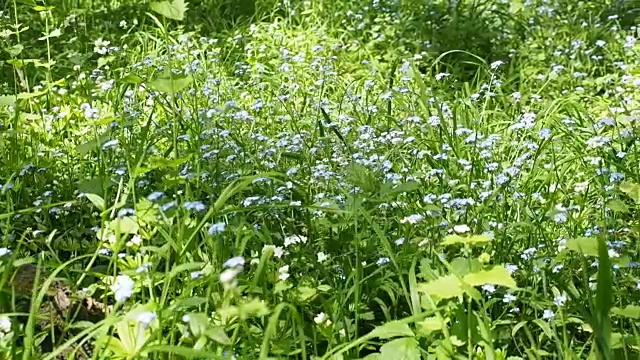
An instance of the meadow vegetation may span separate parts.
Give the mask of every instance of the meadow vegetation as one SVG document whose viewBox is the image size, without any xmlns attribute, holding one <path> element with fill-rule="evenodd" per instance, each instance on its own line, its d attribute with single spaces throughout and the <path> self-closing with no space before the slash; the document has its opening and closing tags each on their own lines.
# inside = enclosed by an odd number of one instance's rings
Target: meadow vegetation
<svg viewBox="0 0 640 360">
<path fill-rule="evenodd" d="M 633 0 L 350 0 L 224 0 L 182 1 L 5 0 L 0 7 L 0 359 L 367 359 L 371 360 L 466 359 L 640 359 L 640 75 L 639 8 Z"/>
</svg>

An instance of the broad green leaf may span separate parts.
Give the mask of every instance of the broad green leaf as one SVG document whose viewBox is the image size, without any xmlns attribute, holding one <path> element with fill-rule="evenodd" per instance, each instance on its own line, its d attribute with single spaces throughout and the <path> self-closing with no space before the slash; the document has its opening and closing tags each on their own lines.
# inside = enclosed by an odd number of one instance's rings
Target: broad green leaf
<svg viewBox="0 0 640 360">
<path fill-rule="evenodd" d="M 224 329 L 224 327 L 220 326 L 215 326 L 205 331 L 205 335 L 211 339 L 223 345 L 230 345 L 231 341 Z"/>
<path fill-rule="evenodd" d="M 0 96 L 0 106 L 13 106 L 15 103 L 17 99 L 16 96 L 12 95 L 4 95 Z"/>
<path fill-rule="evenodd" d="M 452 235 L 447 235 L 441 245 L 447 245 L 462 244 L 473 245 L 486 243 L 491 241 L 490 237 L 486 235 L 480 235 L 462 236 L 455 234 L 450 234 Z"/>
<path fill-rule="evenodd" d="M 16 57 L 24 50 L 24 46 L 21 44 L 16 44 L 12 46 L 4 49 L 11 55 L 11 56 Z"/>
<path fill-rule="evenodd" d="M 380 350 L 379 360 L 421 360 L 420 350 L 418 346 L 418 342 L 412 337 L 405 337 L 393 340 L 383 345 Z"/>
<path fill-rule="evenodd" d="M 567 240 L 566 244 L 565 244 L 568 249 L 588 256 L 598 256 L 598 246 L 597 239 L 593 237 L 579 237 L 581 238 L 571 239 Z"/>
<path fill-rule="evenodd" d="M 516 288 L 517 286 L 510 273 L 505 267 L 501 266 L 495 266 L 489 270 L 482 270 L 478 272 L 469 274 L 463 277 L 465 282 L 472 286 L 479 286 L 488 284 L 495 285 L 499 285 L 511 288 Z"/>
<path fill-rule="evenodd" d="M 640 204 L 640 184 L 625 182 L 623 182 L 620 186 L 620 190 L 630 197 L 632 199 L 638 204 Z"/>
<path fill-rule="evenodd" d="M 314 297 L 317 293 L 316 289 L 306 286 L 301 286 L 299 287 L 298 288 L 298 299 L 303 302 L 304 302 Z"/>
<path fill-rule="evenodd" d="M 442 276 L 426 283 L 419 283 L 416 290 L 427 294 L 438 299 L 446 299 L 460 296 L 464 294 L 461 281 L 454 275 L 445 275 L 447 276 Z"/>
<path fill-rule="evenodd" d="M 616 307 L 611 310 L 612 314 L 616 316 L 629 318 L 636 319 L 640 319 L 640 306 L 636 305 L 629 305 L 624 308 L 618 308 Z"/>
<path fill-rule="evenodd" d="M 435 316 L 431 317 L 428 317 L 423 320 L 417 324 L 418 330 L 420 335 L 427 336 L 431 334 L 432 332 L 439 331 L 443 329 L 443 324 L 439 318 Z"/>
<path fill-rule="evenodd" d="M 471 273 L 480 271 L 482 269 L 482 265 L 478 259 L 476 258 L 469 259 L 464 257 L 457 257 L 452 260 L 450 264 L 452 268 L 452 272 L 459 276 L 463 276 Z"/>
<path fill-rule="evenodd" d="M 622 201 L 617 199 L 614 199 L 607 202 L 606 207 L 608 208 L 615 213 L 629 213 L 629 209 L 627 205 Z"/>
<path fill-rule="evenodd" d="M 184 20 L 184 14 L 187 9 L 187 5 L 184 0 L 174 0 L 172 1 L 168 1 L 154 2 L 150 3 L 150 6 L 153 11 L 168 18 L 181 21 Z"/>
<path fill-rule="evenodd" d="M 151 88 L 157 91 L 170 94 L 179 92 L 188 87 L 192 83 L 193 79 L 191 76 L 185 75 L 170 75 L 168 76 L 162 76 L 157 78 L 150 83 Z"/>
<path fill-rule="evenodd" d="M 204 335 L 210 323 L 208 316 L 204 313 L 191 313 L 182 317 L 188 324 L 190 333 L 194 335 L 196 338 Z"/>
<path fill-rule="evenodd" d="M 125 216 L 127 217 L 118 218 L 114 220 L 109 223 L 110 227 L 115 233 L 126 234 L 138 234 L 139 226 L 134 218 L 129 216 Z"/>
<path fill-rule="evenodd" d="M 93 203 L 100 211 L 104 211 L 106 208 L 105 200 L 100 196 L 95 194 L 87 193 L 86 192 L 85 197 Z"/>
<path fill-rule="evenodd" d="M 381 339 L 387 339 L 395 337 L 408 336 L 412 337 L 414 334 L 407 324 L 396 321 L 392 321 L 384 324 L 375 328 L 369 335 L 377 337 Z"/>
</svg>

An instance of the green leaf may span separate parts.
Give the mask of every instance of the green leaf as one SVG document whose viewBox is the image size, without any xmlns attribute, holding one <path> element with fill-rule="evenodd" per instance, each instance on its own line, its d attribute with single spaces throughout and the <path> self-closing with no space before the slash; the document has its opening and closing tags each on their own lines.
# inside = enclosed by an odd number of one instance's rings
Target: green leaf
<svg viewBox="0 0 640 360">
<path fill-rule="evenodd" d="M 154 2 L 150 3 L 151 9 L 157 13 L 171 19 L 180 21 L 184 20 L 184 14 L 187 9 L 187 5 L 184 0 L 174 0 L 172 1 L 168 1 Z"/>
<path fill-rule="evenodd" d="M 414 334 L 406 323 L 402 323 L 397 321 L 392 321 L 384 324 L 375 328 L 369 335 L 377 337 L 381 339 L 387 339 L 395 337 L 408 336 L 412 337 Z"/>
<path fill-rule="evenodd" d="M 228 345 L 232 344 L 230 339 L 224 330 L 224 327 L 220 326 L 216 326 L 209 329 L 205 332 L 205 335 L 211 339 L 223 345 Z"/>
<path fill-rule="evenodd" d="M 403 338 L 395 339 L 383 345 L 380 350 L 379 360 L 420 360 L 421 358 L 418 343 L 413 337 L 405 337 Z"/>
<path fill-rule="evenodd" d="M 612 314 L 616 316 L 635 319 L 640 319 L 640 306 L 634 305 L 629 305 L 624 308 L 618 308 L 616 307 L 611 310 Z"/>
<path fill-rule="evenodd" d="M 579 237 L 581 238 L 571 239 L 567 240 L 566 244 L 565 244 L 568 249 L 579 253 L 584 255 L 591 256 L 598 256 L 598 246 L 597 239 L 592 237 Z"/>
<path fill-rule="evenodd" d="M 615 213 L 629 213 L 629 209 L 627 205 L 622 201 L 617 199 L 614 199 L 607 202 L 606 207 L 608 208 Z"/>
<path fill-rule="evenodd" d="M 511 288 L 516 288 L 517 286 L 510 273 L 505 267 L 501 266 L 495 266 L 489 270 L 482 270 L 478 272 L 469 274 L 463 277 L 465 282 L 472 286 L 479 286 L 489 284 L 495 285 L 499 285 Z"/>
<path fill-rule="evenodd" d="M 620 184 L 620 190 L 623 192 L 632 199 L 638 204 L 640 204 L 640 184 L 631 183 L 627 182 L 624 182 Z"/>
<path fill-rule="evenodd" d="M 443 322 L 437 317 L 433 316 L 434 317 L 428 317 L 423 320 L 417 324 L 418 329 L 420 334 L 424 336 L 428 336 L 433 332 L 442 330 L 444 326 Z"/>
<path fill-rule="evenodd" d="M 176 93 L 186 88 L 192 83 L 193 79 L 191 76 L 185 75 L 170 75 L 168 76 L 163 76 L 159 77 L 150 83 L 151 88 L 159 92 L 171 94 Z"/>
<path fill-rule="evenodd" d="M 538 326 L 544 333 L 549 339 L 553 339 L 553 332 L 550 327 L 548 323 L 541 319 L 536 319 L 532 321 L 532 322 Z"/>
<path fill-rule="evenodd" d="M 12 46 L 4 49 L 11 55 L 11 56 L 16 57 L 24 50 L 24 46 L 21 44 L 16 44 Z"/>
<path fill-rule="evenodd" d="M 441 245 L 446 245 L 463 244 L 472 245 L 483 244 L 491 241 L 491 237 L 484 235 L 480 235 L 462 236 L 455 234 L 450 234 L 452 235 L 447 235 Z"/>
<path fill-rule="evenodd" d="M 92 202 L 100 211 L 104 211 L 106 208 L 105 200 L 100 196 L 96 194 L 86 193 L 85 196 L 88 200 Z"/>
<path fill-rule="evenodd" d="M 419 291 L 427 294 L 438 299 L 446 299 L 460 296 L 464 294 L 461 281 L 454 275 L 445 275 L 447 276 L 442 276 L 426 283 L 422 283 L 418 284 L 417 289 Z"/>
<path fill-rule="evenodd" d="M 453 270 L 451 271 L 455 274 L 459 276 L 463 276 L 471 273 L 480 271 L 482 268 L 482 263 L 476 258 L 469 259 L 464 257 L 457 257 L 452 260 L 450 264 Z"/>
<path fill-rule="evenodd" d="M 597 277 L 597 283 L 595 307 L 595 313 L 592 317 L 592 326 L 594 330 L 596 348 L 600 359 L 605 360 L 613 359 L 611 348 L 611 325 L 610 312 L 612 305 L 613 284 L 612 275 L 611 264 L 606 243 L 604 237 L 598 237 L 598 261 L 599 263 Z"/>
<path fill-rule="evenodd" d="M 109 223 L 110 227 L 115 233 L 126 234 L 138 234 L 139 226 L 134 218 L 129 216 L 125 216 L 127 217 L 118 218 L 114 220 Z"/>
<path fill-rule="evenodd" d="M 317 293 L 316 289 L 306 286 L 302 286 L 298 287 L 298 289 L 299 294 L 298 295 L 298 299 L 302 302 L 304 302 L 314 297 Z"/>
<path fill-rule="evenodd" d="M 13 106 L 15 103 L 17 99 L 16 96 L 12 95 L 4 95 L 0 96 L 0 106 Z"/>
</svg>

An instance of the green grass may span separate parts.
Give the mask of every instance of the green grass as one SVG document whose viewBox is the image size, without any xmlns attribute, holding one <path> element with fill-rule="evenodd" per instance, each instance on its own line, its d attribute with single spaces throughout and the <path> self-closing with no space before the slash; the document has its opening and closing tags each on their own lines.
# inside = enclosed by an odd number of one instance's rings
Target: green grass
<svg viewBox="0 0 640 360">
<path fill-rule="evenodd" d="M 0 358 L 5 359 L 513 359 L 637 359 L 640 354 L 639 212 L 640 208 L 640 65 L 637 11 L 630 1 L 311 1 L 215 1 L 166 2 L 10 1 L 0 5 L 0 300 Z M 26 264 L 40 265 L 32 277 L 23 277 Z"/>
</svg>

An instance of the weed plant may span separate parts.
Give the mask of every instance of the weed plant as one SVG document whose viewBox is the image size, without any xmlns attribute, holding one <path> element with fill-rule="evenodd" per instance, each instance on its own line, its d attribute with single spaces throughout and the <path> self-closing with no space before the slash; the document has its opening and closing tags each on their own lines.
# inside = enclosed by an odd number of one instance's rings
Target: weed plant
<svg viewBox="0 0 640 360">
<path fill-rule="evenodd" d="M 181 1 L 8 0 L 0 4 L 0 356 L 4 359 L 426 359 L 640 359 L 640 148 L 640 48 L 636 5 L 631 1 L 522 0 L 506 1 L 329 0 Z"/>
</svg>

